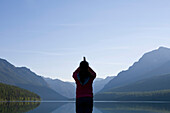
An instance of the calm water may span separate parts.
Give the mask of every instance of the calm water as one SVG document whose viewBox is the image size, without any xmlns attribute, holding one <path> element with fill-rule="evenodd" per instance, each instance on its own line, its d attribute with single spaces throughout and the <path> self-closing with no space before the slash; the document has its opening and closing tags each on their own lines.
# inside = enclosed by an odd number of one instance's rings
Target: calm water
<svg viewBox="0 0 170 113">
<path fill-rule="evenodd" d="M 93 113 L 170 113 L 170 102 L 94 102 Z M 4 102 L 0 102 L 0 113 L 24 113 L 22 112 L 31 113 L 75 113 L 75 103 L 70 101 L 71 102 L 61 102 L 48 101 L 44 102 Z"/>
</svg>

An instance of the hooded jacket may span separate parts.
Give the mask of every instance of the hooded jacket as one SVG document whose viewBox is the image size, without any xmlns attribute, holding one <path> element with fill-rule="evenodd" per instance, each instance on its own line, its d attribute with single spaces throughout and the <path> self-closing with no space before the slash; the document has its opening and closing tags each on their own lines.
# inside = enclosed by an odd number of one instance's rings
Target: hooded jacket
<svg viewBox="0 0 170 113">
<path fill-rule="evenodd" d="M 93 97 L 93 87 L 92 86 L 94 78 L 95 80 L 96 74 L 90 67 L 88 67 L 88 71 L 89 71 L 91 75 L 89 79 L 88 78 L 84 84 L 83 85 L 80 81 L 79 76 L 80 68 L 77 68 L 75 72 L 73 73 L 73 77 L 76 82 L 77 87 L 76 88 L 76 98 L 85 97 Z"/>
</svg>

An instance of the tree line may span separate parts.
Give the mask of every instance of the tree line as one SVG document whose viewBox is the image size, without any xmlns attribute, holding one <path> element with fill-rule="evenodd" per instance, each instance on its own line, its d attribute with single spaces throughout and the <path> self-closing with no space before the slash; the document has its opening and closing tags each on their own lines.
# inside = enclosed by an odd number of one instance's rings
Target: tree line
<svg viewBox="0 0 170 113">
<path fill-rule="evenodd" d="M 95 96 L 95 100 L 99 100 L 112 101 L 170 101 L 170 91 L 169 89 L 167 90 L 161 90 L 155 91 L 139 92 L 108 92 L 100 93 L 96 95 Z"/>
<path fill-rule="evenodd" d="M 36 94 L 27 90 L 14 86 L 1 83 L 0 84 L 0 101 L 37 101 L 42 100 L 39 98 L 41 97 Z"/>
</svg>

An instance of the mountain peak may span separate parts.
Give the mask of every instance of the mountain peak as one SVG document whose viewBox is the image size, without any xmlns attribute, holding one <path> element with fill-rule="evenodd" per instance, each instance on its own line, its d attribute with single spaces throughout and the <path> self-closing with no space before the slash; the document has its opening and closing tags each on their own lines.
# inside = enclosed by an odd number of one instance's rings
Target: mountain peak
<svg viewBox="0 0 170 113">
<path fill-rule="evenodd" d="M 1 62 L 8 63 L 8 61 L 4 59 L 0 58 L 0 60 Z"/>
<path fill-rule="evenodd" d="M 29 68 L 22 66 L 24 67 L 17 67 L 20 69 L 24 70 L 31 71 Z"/>
<path fill-rule="evenodd" d="M 170 50 L 170 48 L 165 47 L 161 46 L 157 49 L 160 50 Z"/>
<path fill-rule="evenodd" d="M 106 84 L 104 89 L 106 90 L 109 89 L 121 86 L 138 81 L 138 80 L 149 77 L 144 75 L 154 70 L 154 69 L 158 69 L 161 66 L 170 61 L 170 49 L 165 47 L 159 47 L 159 49 L 153 50 L 144 54 L 141 58 L 126 70 L 121 72 L 113 79 L 107 84 Z"/>
<path fill-rule="evenodd" d="M 7 61 L 7 60 L 0 58 L 0 66 L 3 67 L 16 67 Z"/>
</svg>

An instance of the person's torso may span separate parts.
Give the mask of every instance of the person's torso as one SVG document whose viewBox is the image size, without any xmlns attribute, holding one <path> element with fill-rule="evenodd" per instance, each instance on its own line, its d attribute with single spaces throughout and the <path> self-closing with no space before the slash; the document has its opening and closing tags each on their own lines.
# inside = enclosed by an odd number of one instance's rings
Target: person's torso
<svg viewBox="0 0 170 113">
<path fill-rule="evenodd" d="M 85 83 L 83 84 L 81 83 L 79 77 L 78 80 L 76 82 L 77 87 L 76 90 L 76 98 L 85 97 L 93 97 L 93 87 L 92 89 L 93 79 L 92 78 L 86 79 Z"/>
</svg>

